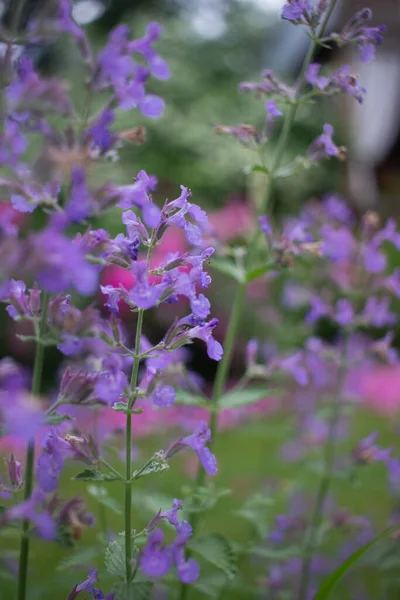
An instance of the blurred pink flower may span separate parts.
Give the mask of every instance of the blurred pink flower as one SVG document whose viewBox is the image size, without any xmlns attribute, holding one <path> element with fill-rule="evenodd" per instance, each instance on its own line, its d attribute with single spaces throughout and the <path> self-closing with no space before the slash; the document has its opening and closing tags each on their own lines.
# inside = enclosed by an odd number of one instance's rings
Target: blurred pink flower
<svg viewBox="0 0 400 600">
<path fill-rule="evenodd" d="M 392 415 L 400 410 L 400 366 L 378 366 L 356 374 L 356 380 L 353 384 L 354 390 L 359 397 L 369 406 L 378 412 L 384 415 Z"/>
<path fill-rule="evenodd" d="M 209 222 L 211 227 L 211 231 L 222 241 L 228 241 L 241 236 L 245 236 L 254 229 L 255 216 L 251 206 L 239 198 L 235 197 L 228 201 L 220 210 L 209 213 Z"/>
</svg>

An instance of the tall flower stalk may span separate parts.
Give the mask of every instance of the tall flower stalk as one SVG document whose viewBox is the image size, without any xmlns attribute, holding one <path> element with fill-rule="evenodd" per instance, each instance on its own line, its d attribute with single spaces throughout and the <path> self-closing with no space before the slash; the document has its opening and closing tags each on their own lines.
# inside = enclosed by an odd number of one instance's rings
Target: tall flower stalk
<svg viewBox="0 0 400 600">
<path fill-rule="evenodd" d="M 44 337 L 46 326 L 48 303 L 48 295 L 43 293 L 40 321 L 35 333 L 37 337 L 31 391 L 34 396 L 38 396 L 41 391 L 41 387 L 45 346 L 44 343 Z M 25 600 L 27 591 L 29 555 L 29 548 L 30 544 L 29 535 L 30 521 L 26 518 L 22 521 L 18 574 L 18 600 Z M 28 501 L 32 494 L 34 474 L 35 454 L 35 439 L 29 439 L 26 454 L 24 479 L 25 483 L 24 490 L 24 500 Z"/>
</svg>

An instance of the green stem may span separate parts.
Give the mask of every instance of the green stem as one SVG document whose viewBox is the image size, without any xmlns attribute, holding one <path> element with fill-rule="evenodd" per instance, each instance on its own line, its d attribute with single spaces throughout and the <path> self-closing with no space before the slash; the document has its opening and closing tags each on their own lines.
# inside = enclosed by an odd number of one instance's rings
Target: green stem
<svg viewBox="0 0 400 600">
<path fill-rule="evenodd" d="M 18 600 L 25 600 L 26 596 L 28 563 L 29 557 L 29 535 L 28 535 L 30 523 L 28 519 L 24 519 L 22 525 L 20 552 L 19 560 L 18 583 Z M 31 497 L 33 485 L 34 471 L 35 447 L 35 440 L 31 439 L 28 443 L 26 455 L 26 462 L 24 482 L 24 500 L 28 500 Z M 34 366 L 32 384 L 32 395 L 39 395 L 41 387 L 44 353 L 44 346 L 37 343 L 35 354 Z M 39 327 L 39 337 L 42 337 L 45 329 L 48 304 L 48 295 L 43 293 L 42 312 Z"/>
<path fill-rule="evenodd" d="M 299 103 L 296 101 L 292 103 L 285 117 L 283 125 L 275 150 L 271 166 L 271 173 L 269 185 L 267 187 L 265 204 L 268 206 L 272 197 L 273 180 L 281 163 L 290 133 L 297 114 Z M 319 40 L 323 37 L 324 32 L 337 3 L 337 0 L 332 0 L 331 4 L 313 42 L 310 45 L 299 75 L 298 81 L 297 98 L 300 94 L 305 82 L 304 77 L 310 64 L 313 60 L 319 44 Z"/>
<path fill-rule="evenodd" d="M 132 567 L 132 555 L 133 551 L 132 538 L 132 456 L 132 414 L 127 412 L 126 419 L 126 459 L 125 482 L 125 552 L 126 580 L 127 584 L 131 581 L 133 572 Z M 136 358 L 134 361 L 131 378 L 130 387 L 131 394 L 128 403 L 129 410 L 133 407 L 136 400 L 136 391 L 140 362 L 140 358 Z M 144 311 L 139 308 L 136 332 L 135 349 L 135 355 L 139 357 L 140 351 L 140 345 L 143 323 Z"/>
<path fill-rule="evenodd" d="M 336 454 L 336 439 L 337 427 L 341 416 L 342 396 L 343 385 L 346 373 L 347 343 L 347 338 L 343 338 L 335 392 L 334 397 L 332 417 L 329 426 L 328 436 L 324 453 L 324 469 L 317 493 L 314 509 L 311 519 L 310 524 L 303 548 L 303 559 L 299 585 L 298 600 L 306 600 L 311 571 L 311 564 L 317 540 L 318 532 L 323 517 L 323 513 L 326 501 L 331 485 L 334 470 Z"/>
</svg>

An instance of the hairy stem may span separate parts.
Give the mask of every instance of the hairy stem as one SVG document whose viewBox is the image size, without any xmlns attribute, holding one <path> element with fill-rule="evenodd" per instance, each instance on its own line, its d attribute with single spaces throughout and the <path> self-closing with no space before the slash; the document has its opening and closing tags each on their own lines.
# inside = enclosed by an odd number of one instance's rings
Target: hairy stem
<svg viewBox="0 0 400 600">
<path fill-rule="evenodd" d="M 133 550 L 132 541 L 132 456 L 132 414 L 129 412 L 126 416 L 126 459 L 125 482 L 125 552 L 126 580 L 127 584 L 131 581 L 133 572 L 132 567 L 132 554 Z M 140 358 L 135 358 L 132 371 L 130 386 L 131 393 L 128 403 L 128 408 L 132 409 L 136 400 L 136 395 L 135 391 L 137 386 L 140 361 Z M 140 345 L 143 323 L 144 310 L 139 309 L 137 322 L 135 346 L 135 355 L 138 357 L 140 353 Z"/>
<path fill-rule="evenodd" d="M 323 474 L 317 492 L 314 509 L 312 515 L 307 535 L 306 535 L 302 553 L 303 558 L 298 595 L 298 600 L 305 600 L 307 596 L 311 572 L 311 566 L 318 535 L 318 531 L 323 517 L 324 508 L 331 485 L 334 472 L 336 453 L 336 439 L 337 427 L 340 420 L 341 413 L 343 385 L 346 373 L 347 343 L 347 338 L 342 340 L 342 347 L 340 353 L 340 358 L 333 404 L 333 410 L 329 426 L 328 436 L 324 451 L 324 465 Z"/>
<path fill-rule="evenodd" d="M 29 557 L 29 529 L 30 523 L 28 519 L 24 519 L 22 525 L 18 577 L 18 600 L 25 600 L 26 596 L 28 563 Z M 28 443 L 26 455 L 26 463 L 24 481 L 24 500 L 28 500 L 32 493 L 34 474 L 35 444 L 35 440 L 31 439 Z M 40 393 L 43 368 L 44 350 L 45 346 L 37 342 L 35 353 L 34 367 L 31 390 L 33 395 L 37 395 Z M 43 293 L 42 310 L 38 331 L 39 340 L 43 335 L 46 324 L 48 301 L 48 295 Z"/>
</svg>

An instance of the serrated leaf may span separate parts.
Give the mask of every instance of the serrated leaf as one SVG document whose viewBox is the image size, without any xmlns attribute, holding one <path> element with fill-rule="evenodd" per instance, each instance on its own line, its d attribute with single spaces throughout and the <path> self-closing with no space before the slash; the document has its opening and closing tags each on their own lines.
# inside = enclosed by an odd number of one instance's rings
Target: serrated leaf
<svg viewBox="0 0 400 600">
<path fill-rule="evenodd" d="M 106 550 L 105 557 L 105 567 L 109 573 L 118 577 L 124 578 L 126 573 L 125 554 L 125 546 L 124 541 L 118 541 L 116 540 L 109 543 Z"/>
<path fill-rule="evenodd" d="M 393 526 L 388 528 L 370 542 L 366 544 L 356 551 L 329 576 L 323 583 L 314 597 L 314 600 L 325 600 L 329 597 L 331 592 L 335 589 L 337 585 L 344 576 L 363 556 L 369 549 L 384 538 L 400 528 L 399 523 Z"/>
<path fill-rule="evenodd" d="M 112 405 L 112 409 L 117 412 L 122 412 L 126 413 L 130 411 L 129 410 L 127 403 L 120 401 L 118 401 Z"/>
<path fill-rule="evenodd" d="M 57 570 L 60 571 L 65 570 L 70 568 L 75 569 L 79 567 L 85 569 L 86 567 L 85 563 L 90 562 L 95 559 L 102 554 L 103 550 L 99 547 L 89 547 L 78 551 L 70 556 L 62 560 L 60 564 L 57 566 Z"/>
<path fill-rule="evenodd" d="M 122 514 L 122 510 L 117 502 L 114 498 L 110 496 L 107 489 L 103 486 L 93 485 L 89 485 L 87 489 L 89 494 L 94 497 L 95 497 L 98 502 L 109 509 L 116 514 Z"/>
<path fill-rule="evenodd" d="M 58 425 L 66 421 L 71 421 L 72 419 L 70 416 L 61 414 L 56 412 L 52 413 L 47 416 L 45 421 L 46 425 Z"/>
<path fill-rule="evenodd" d="M 120 479 L 117 477 L 108 475 L 103 473 L 96 469 L 92 469 L 88 468 L 79 473 L 73 477 L 74 480 L 89 481 L 113 481 Z"/>
<path fill-rule="evenodd" d="M 164 458 L 155 455 L 150 462 L 145 465 L 141 468 L 133 472 L 132 479 L 137 479 L 153 474 L 159 473 L 169 469 L 169 465 Z"/>
<path fill-rule="evenodd" d="M 240 268 L 233 262 L 229 259 L 224 258 L 220 257 L 217 257 L 212 260 L 211 266 L 215 269 L 234 279 L 239 282 L 243 282 L 245 278 L 245 272 Z"/>
<path fill-rule="evenodd" d="M 153 583 L 149 582 L 133 582 L 131 583 L 121 583 L 116 585 L 115 588 L 116 596 L 118 600 L 148 600 L 151 598 L 153 586 Z"/>
<path fill-rule="evenodd" d="M 176 390 L 175 404 L 179 404 L 191 406 L 208 406 L 207 402 L 202 396 L 193 394 L 186 390 Z"/>
<path fill-rule="evenodd" d="M 272 390 L 265 387 L 253 387 L 242 390 L 234 390 L 223 395 L 218 402 L 218 410 L 229 408 L 237 408 L 252 404 L 269 396 L 279 395 L 280 391 L 276 389 Z"/>
<path fill-rule="evenodd" d="M 230 541 L 223 536 L 217 533 L 211 533 L 195 538 L 190 545 L 190 549 L 201 556 L 207 561 L 215 566 L 224 572 L 228 579 L 232 579 L 236 576 L 237 570 L 236 562 L 237 560 L 236 554 Z"/>
</svg>

